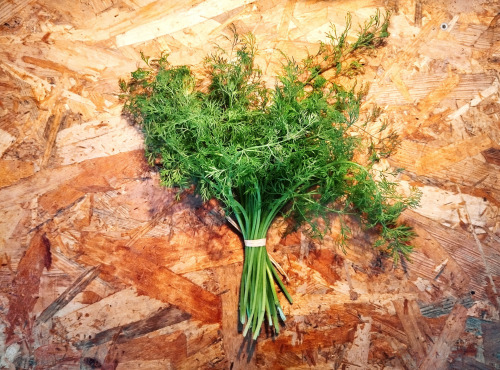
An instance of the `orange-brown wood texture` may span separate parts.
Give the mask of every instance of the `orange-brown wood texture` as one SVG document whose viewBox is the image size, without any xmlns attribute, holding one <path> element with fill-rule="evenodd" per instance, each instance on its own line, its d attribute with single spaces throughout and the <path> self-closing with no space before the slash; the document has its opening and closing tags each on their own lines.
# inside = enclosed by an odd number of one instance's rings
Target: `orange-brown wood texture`
<svg viewBox="0 0 500 370">
<path fill-rule="evenodd" d="M 169 0 L 0 0 L 0 368 L 13 369 L 397 369 L 495 369 L 500 362 L 499 311 L 500 263 L 500 4 L 493 0 L 332 0 Z M 277 337 L 264 331 L 255 343 L 245 340 L 237 330 L 238 291 L 243 257 L 243 244 L 214 201 L 204 204 L 194 194 L 177 201 L 173 191 L 160 186 L 157 173 L 144 161 L 142 132 L 123 117 L 118 84 L 140 65 L 140 51 L 152 56 L 168 51 L 171 64 L 188 64 L 199 72 L 204 56 L 229 36 L 233 25 L 239 33 L 253 32 L 259 47 L 257 61 L 270 85 L 280 64 L 280 51 L 299 59 L 316 48 L 332 24 L 342 30 L 347 12 L 352 12 L 354 26 L 364 21 L 378 9 L 391 10 L 390 38 L 375 56 L 364 60 L 364 81 L 371 85 L 364 106 L 377 104 L 384 109 L 383 117 L 402 139 L 397 153 L 380 164 L 404 169 L 397 180 L 403 188 L 418 186 L 423 194 L 420 207 L 401 216 L 418 233 L 411 261 L 395 266 L 386 254 L 372 248 L 374 236 L 349 219 L 353 233 L 346 255 L 335 244 L 335 230 L 323 240 L 311 240 L 299 231 L 283 237 L 283 225 L 277 222 L 268 235 L 268 250 L 287 273 L 294 305 L 282 302 L 288 319 Z"/>
</svg>

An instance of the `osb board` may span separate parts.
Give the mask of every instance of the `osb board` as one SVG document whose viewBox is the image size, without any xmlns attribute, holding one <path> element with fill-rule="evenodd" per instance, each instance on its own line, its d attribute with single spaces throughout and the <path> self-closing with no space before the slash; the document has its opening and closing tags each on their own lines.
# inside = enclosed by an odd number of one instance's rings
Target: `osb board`
<svg viewBox="0 0 500 370">
<path fill-rule="evenodd" d="M 187 1 L 109 0 L 74 1 L 0 1 L 0 292 L 1 309 L 0 368 L 108 369 L 281 368 L 498 368 L 500 253 L 500 103 L 499 99 L 500 7 L 495 1 L 358 0 L 354 1 L 202 0 Z M 297 233 L 282 239 L 278 223 L 270 233 L 268 249 L 287 272 L 294 305 L 283 302 L 288 319 L 278 337 L 263 333 L 255 345 L 243 340 L 237 329 L 237 300 L 243 253 L 240 237 L 226 223 L 215 203 L 204 204 L 190 194 L 177 203 L 171 191 L 159 187 L 157 174 L 143 160 L 141 133 L 121 117 L 118 82 L 138 66 L 139 50 L 153 56 L 167 50 L 173 64 L 191 64 L 196 69 L 215 43 L 222 43 L 232 24 L 241 32 L 254 32 L 260 49 L 258 62 L 270 84 L 279 63 L 279 49 L 298 58 L 315 48 L 333 22 L 340 29 L 349 10 L 356 25 L 380 7 L 393 10 L 389 41 L 376 57 L 366 61 L 366 81 L 372 83 L 366 104 L 379 103 L 403 142 L 388 164 L 405 169 L 399 179 L 403 186 L 416 185 L 423 191 L 422 207 L 402 217 L 418 232 L 412 261 L 394 268 L 388 257 L 370 247 L 373 238 L 352 221 L 353 236 L 347 256 L 338 250 L 331 237 L 317 242 Z"/>
</svg>

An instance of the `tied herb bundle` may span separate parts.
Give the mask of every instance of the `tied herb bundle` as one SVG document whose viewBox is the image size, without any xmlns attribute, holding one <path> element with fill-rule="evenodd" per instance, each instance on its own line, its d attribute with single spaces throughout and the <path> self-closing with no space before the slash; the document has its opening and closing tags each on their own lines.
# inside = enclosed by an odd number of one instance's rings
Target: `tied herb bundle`
<svg viewBox="0 0 500 370">
<path fill-rule="evenodd" d="M 206 74 L 203 79 L 197 79 L 188 66 L 172 66 L 165 55 L 154 61 L 141 55 L 148 68 L 137 68 L 129 82 L 121 81 L 125 108 L 143 128 L 148 160 L 158 166 L 163 185 L 185 189 L 193 185 L 204 200 L 215 198 L 220 202 L 228 216 L 235 220 L 245 242 L 245 256 L 240 292 L 239 315 L 245 336 L 250 330 L 256 340 L 264 321 L 278 333 L 280 328 L 279 319 L 286 320 L 276 292 L 275 281 L 290 303 L 292 299 L 266 250 L 265 240 L 269 227 L 278 216 L 287 217 L 296 225 L 307 225 L 312 235 L 321 236 L 328 231 L 328 214 L 357 214 L 366 226 L 380 230 L 379 247 L 385 247 L 395 260 L 410 253 L 413 233 L 409 227 L 397 224 L 397 218 L 403 210 L 418 204 L 417 191 L 406 197 L 396 192 L 396 185 L 381 172 L 374 176 L 373 164 L 391 152 L 395 138 L 392 134 L 378 141 L 367 135 L 360 135 L 381 112 L 377 109 L 361 124 L 359 112 L 364 90 L 356 88 L 355 78 L 364 71 L 360 57 L 380 46 L 388 35 L 388 14 L 382 18 L 378 12 L 361 27 L 354 42 L 347 42 L 352 17 L 347 16 L 347 28 L 340 34 L 332 27 L 327 43 L 321 43 L 318 52 L 299 62 L 285 56 L 282 71 L 273 90 L 266 88 L 261 78 L 261 72 L 254 64 L 256 49 L 254 36 L 239 37 L 235 32 L 230 52 L 219 49 L 205 59 Z M 354 161 L 356 153 L 369 151 L 369 158 L 363 165 Z M 341 244 L 349 230 L 345 223 L 341 223 Z M 200 89 L 200 81 L 209 81 L 208 89 Z"/>
</svg>

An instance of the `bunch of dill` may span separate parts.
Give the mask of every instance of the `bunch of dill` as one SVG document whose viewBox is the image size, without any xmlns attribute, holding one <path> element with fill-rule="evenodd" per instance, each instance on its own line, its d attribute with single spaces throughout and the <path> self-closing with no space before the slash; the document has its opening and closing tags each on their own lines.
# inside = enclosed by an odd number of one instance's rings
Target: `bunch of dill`
<svg viewBox="0 0 500 370">
<path fill-rule="evenodd" d="M 348 32 L 351 27 L 351 17 L 347 16 L 347 27 L 339 35 L 333 27 L 328 36 L 329 42 L 320 44 L 318 52 L 299 62 L 285 56 L 282 71 L 273 90 L 266 88 L 261 79 L 261 72 L 254 64 L 256 49 L 254 36 L 239 37 L 235 32 L 231 52 L 219 49 L 205 60 L 209 86 L 207 92 L 199 88 L 199 81 L 187 66 L 171 66 L 165 55 L 153 61 L 143 55 L 147 67 L 134 71 L 129 82 L 120 81 L 126 109 L 143 128 L 148 160 L 159 168 L 163 185 L 185 189 L 193 185 L 204 200 L 215 198 L 222 204 L 227 215 L 234 219 L 246 242 L 244 267 L 240 293 L 240 321 L 244 324 L 243 335 L 251 330 L 254 340 L 259 334 L 264 320 L 279 333 L 279 318 L 285 320 L 274 283 L 278 284 L 288 300 L 292 300 L 266 251 L 265 240 L 269 227 L 277 216 L 290 217 L 297 225 L 307 224 L 316 236 L 325 234 L 329 223 L 317 222 L 332 212 L 343 214 L 357 213 L 367 227 L 378 227 L 381 237 L 376 245 L 386 248 L 395 260 L 410 253 L 412 248 L 408 243 L 414 235 L 409 227 L 396 223 L 403 209 L 418 205 L 418 192 L 406 197 L 396 192 L 396 185 L 383 176 L 374 177 L 372 166 L 380 157 L 388 155 L 387 146 L 378 147 L 371 141 L 369 162 L 364 164 L 354 162 L 356 152 L 365 149 L 359 135 L 352 135 L 353 128 L 358 127 L 359 113 L 364 91 L 351 82 L 349 88 L 339 81 L 352 81 L 364 71 L 360 56 L 382 45 L 387 35 L 389 16 L 382 17 L 378 12 L 362 26 L 354 42 L 348 42 Z M 348 233 L 343 223 L 342 234 Z"/>
</svg>

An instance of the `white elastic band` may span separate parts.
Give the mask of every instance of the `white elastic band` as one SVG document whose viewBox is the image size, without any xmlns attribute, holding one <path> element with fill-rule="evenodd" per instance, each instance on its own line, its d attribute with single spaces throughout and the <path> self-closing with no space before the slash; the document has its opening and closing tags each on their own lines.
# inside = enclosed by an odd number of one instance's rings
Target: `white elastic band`
<svg viewBox="0 0 500 370">
<path fill-rule="evenodd" d="M 244 240 L 244 243 L 246 247 L 262 247 L 266 245 L 266 238 L 262 238 L 264 239 L 248 240 Z"/>
</svg>

